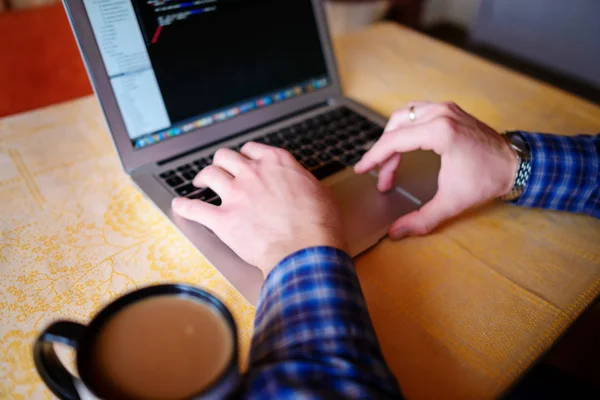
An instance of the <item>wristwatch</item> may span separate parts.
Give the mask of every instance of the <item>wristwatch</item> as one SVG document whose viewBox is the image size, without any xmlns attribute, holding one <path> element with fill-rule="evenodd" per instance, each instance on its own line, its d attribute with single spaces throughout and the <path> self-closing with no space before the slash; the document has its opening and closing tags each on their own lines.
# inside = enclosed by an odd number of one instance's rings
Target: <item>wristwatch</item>
<svg viewBox="0 0 600 400">
<path fill-rule="evenodd" d="M 518 162 L 518 168 L 512 188 L 505 196 L 501 197 L 501 200 L 508 201 L 515 201 L 522 195 L 529 180 L 531 173 L 531 156 L 528 144 L 519 132 L 505 132 L 503 136 L 507 141 L 511 148 L 515 151 Z"/>
</svg>

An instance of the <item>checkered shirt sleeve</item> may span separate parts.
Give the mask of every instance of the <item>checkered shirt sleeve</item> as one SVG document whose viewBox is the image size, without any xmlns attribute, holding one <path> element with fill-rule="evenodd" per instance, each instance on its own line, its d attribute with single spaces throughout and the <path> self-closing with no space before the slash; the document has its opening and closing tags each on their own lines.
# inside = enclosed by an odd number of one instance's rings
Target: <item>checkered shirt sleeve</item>
<svg viewBox="0 0 600 400">
<path fill-rule="evenodd" d="M 264 284 L 256 311 L 255 328 L 245 389 L 243 397 L 254 399 L 274 398 L 283 399 L 378 398 L 400 398 L 401 394 L 396 380 L 386 364 L 377 340 L 357 277 L 352 259 L 340 250 L 328 247 L 315 247 L 302 250 L 284 259 L 270 274 Z"/>
<path fill-rule="evenodd" d="M 531 175 L 522 195 L 515 203 L 522 206 L 543 208 L 557 210 L 584 213 L 600 219 L 600 135 L 561 136 L 536 133 L 519 132 L 528 144 L 531 152 Z"/>
</svg>

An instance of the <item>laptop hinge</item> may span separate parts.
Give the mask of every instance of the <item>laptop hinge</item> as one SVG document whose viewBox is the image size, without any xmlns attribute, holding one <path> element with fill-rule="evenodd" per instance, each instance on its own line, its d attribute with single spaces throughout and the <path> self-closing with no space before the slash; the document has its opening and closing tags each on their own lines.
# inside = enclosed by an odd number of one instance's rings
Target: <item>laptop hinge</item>
<svg viewBox="0 0 600 400">
<path fill-rule="evenodd" d="M 156 162 L 159 166 L 167 164 L 202 150 L 233 139 L 253 131 L 259 130 L 278 123 L 284 120 L 293 118 L 294 117 L 313 110 L 319 108 L 326 106 L 329 102 L 324 101 L 283 116 L 274 120 L 272 120 L 267 123 L 253 127 L 250 129 L 244 130 L 215 142 L 194 148 L 190 150 L 172 157 Z"/>
</svg>

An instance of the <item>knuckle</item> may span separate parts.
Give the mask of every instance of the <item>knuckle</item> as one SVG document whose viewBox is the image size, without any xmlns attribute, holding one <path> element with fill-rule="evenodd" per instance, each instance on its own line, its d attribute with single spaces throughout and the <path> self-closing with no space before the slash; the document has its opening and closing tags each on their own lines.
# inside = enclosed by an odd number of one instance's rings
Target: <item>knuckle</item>
<svg viewBox="0 0 600 400">
<path fill-rule="evenodd" d="M 418 236 L 422 236 L 426 235 L 431 232 L 433 228 L 432 224 L 428 223 L 423 223 L 418 226 L 414 227 L 412 230 L 413 235 Z"/>
<path fill-rule="evenodd" d="M 288 161 L 294 157 L 286 150 L 279 148 L 273 148 L 273 152 L 276 157 L 279 161 Z"/>
<path fill-rule="evenodd" d="M 460 112 L 460 108 L 456 103 L 449 101 L 451 102 L 445 102 L 440 104 L 441 108 L 441 113 L 439 113 L 443 116 L 451 116 L 456 115 Z"/>
<path fill-rule="evenodd" d="M 210 164 L 200 171 L 197 176 L 201 176 L 201 177 L 215 174 L 216 172 L 217 167 L 212 164 Z"/>
<path fill-rule="evenodd" d="M 442 104 L 446 109 L 451 110 L 455 110 L 459 107 L 458 106 L 455 102 L 451 101 L 445 101 L 447 102 L 443 102 Z"/>
<path fill-rule="evenodd" d="M 457 126 L 457 125 L 456 121 L 452 118 L 448 116 L 443 116 L 439 118 L 438 122 L 442 131 L 452 134 L 456 132 Z"/>
<path fill-rule="evenodd" d="M 223 148 L 219 148 L 215 153 L 214 158 L 216 160 L 222 159 L 225 154 L 226 154 L 228 149 Z"/>
<path fill-rule="evenodd" d="M 244 176 L 255 177 L 260 175 L 260 163 L 252 160 L 253 161 L 251 161 L 247 163 L 247 168 L 245 168 L 243 172 Z"/>
</svg>

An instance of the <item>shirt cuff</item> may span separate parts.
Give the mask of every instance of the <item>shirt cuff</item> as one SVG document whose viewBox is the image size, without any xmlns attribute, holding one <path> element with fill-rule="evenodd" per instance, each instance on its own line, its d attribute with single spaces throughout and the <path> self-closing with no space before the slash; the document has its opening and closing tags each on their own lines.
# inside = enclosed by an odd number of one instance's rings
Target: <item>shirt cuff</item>
<svg viewBox="0 0 600 400">
<path fill-rule="evenodd" d="M 598 206 L 593 199 L 598 197 L 598 180 L 600 156 L 597 137 L 587 135 L 567 136 L 525 132 L 518 132 L 528 144 L 531 156 L 531 174 L 528 182 L 521 196 L 514 203 L 521 206 L 530 207 L 539 207 L 549 209 L 576 212 L 581 212 L 593 215 L 598 213 Z"/>
</svg>

